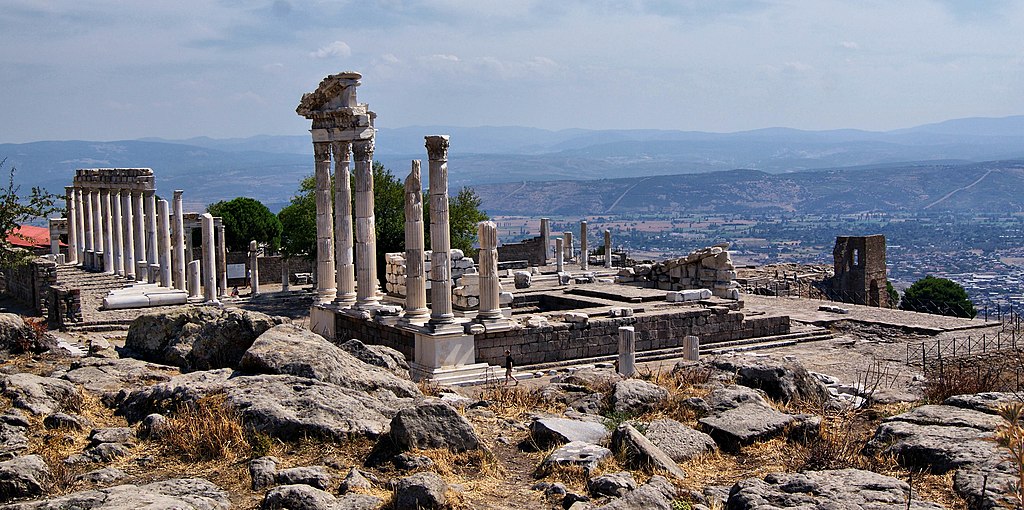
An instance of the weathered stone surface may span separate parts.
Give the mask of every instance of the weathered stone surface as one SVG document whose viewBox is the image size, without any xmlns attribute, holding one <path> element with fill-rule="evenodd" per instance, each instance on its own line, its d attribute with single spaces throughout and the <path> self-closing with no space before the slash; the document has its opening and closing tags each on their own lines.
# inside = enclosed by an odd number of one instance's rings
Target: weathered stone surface
<svg viewBox="0 0 1024 510">
<path fill-rule="evenodd" d="M 323 490 L 327 490 L 332 478 L 328 470 L 325 466 L 305 466 L 278 470 L 275 474 L 275 479 L 278 484 L 286 485 L 305 484 Z"/>
<path fill-rule="evenodd" d="M 7 313 L 0 313 L 0 351 L 6 351 L 18 353 L 33 349 L 34 341 L 34 335 L 32 329 L 25 323 L 21 317 L 15 314 Z"/>
<path fill-rule="evenodd" d="M 868 471 L 853 469 L 828 471 L 811 471 L 803 473 L 780 473 L 767 475 L 764 480 L 753 478 L 740 481 L 731 490 L 728 505 L 729 510 L 763 510 L 779 508 L 865 508 L 898 510 L 908 508 L 907 497 L 910 487 L 903 481 Z M 910 503 L 910 509 L 941 509 L 941 506 L 914 498 Z"/>
<path fill-rule="evenodd" d="M 61 378 L 80 385 L 87 391 L 101 395 L 116 395 L 120 390 L 146 386 L 166 381 L 180 372 L 176 367 L 151 363 L 145 361 L 129 358 L 95 358 L 91 357 L 76 360 L 71 364 L 70 368 Z"/>
<path fill-rule="evenodd" d="M 543 417 L 537 417 L 530 423 L 530 437 L 539 447 L 543 448 L 575 441 L 581 441 L 596 444 L 601 442 L 608 438 L 610 433 L 604 425 L 600 423 L 561 418 Z"/>
<path fill-rule="evenodd" d="M 974 428 L 983 431 L 993 431 L 999 426 L 1003 424 L 1004 420 L 998 416 L 963 408 L 946 405 L 923 405 L 896 416 L 886 418 L 883 422 L 902 421 L 919 425 L 936 425 Z"/>
<path fill-rule="evenodd" d="M 588 479 L 588 489 L 592 495 L 600 497 L 601 496 L 620 497 L 637 488 L 637 484 L 630 472 L 623 472 L 606 474 Z"/>
<path fill-rule="evenodd" d="M 458 452 L 477 449 L 481 443 L 471 424 L 452 407 L 437 400 L 429 400 L 412 407 L 403 409 L 396 414 L 390 424 L 390 437 L 397 446 L 404 450 L 415 448 L 427 449 L 432 448 L 445 448 Z"/>
<path fill-rule="evenodd" d="M 81 395 L 77 387 L 70 382 L 58 379 L 38 376 L 30 373 L 19 373 L 15 374 L 0 376 L 0 393 L 11 399 L 14 407 L 26 410 L 35 415 L 48 415 L 60 412 L 76 412 L 81 404 Z"/>
<path fill-rule="evenodd" d="M 285 319 L 256 312 L 208 306 L 185 306 L 172 311 L 141 315 L 135 319 L 129 329 L 125 347 L 135 357 L 157 363 L 175 366 L 184 371 L 206 370 L 236 366 L 245 352 L 260 335 L 274 326 L 284 323 Z"/>
<path fill-rule="evenodd" d="M 830 398 L 826 387 L 800 364 L 794 361 L 779 361 L 767 359 L 742 359 L 736 360 L 716 360 L 711 364 L 717 369 L 736 373 L 738 384 L 763 390 L 768 396 L 778 401 L 787 402 L 798 400 L 813 402 L 825 402 Z"/>
<path fill-rule="evenodd" d="M 94 429 L 90 434 L 89 440 L 92 445 L 97 445 L 105 443 L 135 444 L 135 436 L 133 430 L 127 427 L 112 427 L 106 428 Z"/>
<path fill-rule="evenodd" d="M 668 398 L 668 390 L 650 382 L 637 379 L 628 379 L 615 383 L 611 401 L 614 411 L 622 413 L 637 414 L 652 411 Z"/>
<path fill-rule="evenodd" d="M 226 492 L 205 479 L 194 478 L 192 479 L 172 479 L 139 486 L 133 485 L 122 485 L 102 489 L 79 492 L 48 500 L 23 503 L 11 506 L 15 510 L 53 510 L 64 509 L 87 510 L 136 510 L 141 508 L 156 509 L 227 510 L 232 506 Z"/>
<path fill-rule="evenodd" d="M 368 489 L 372 488 L 372 484 L 357 468 L 352 467 L 341 483 L 339 489 L 339 493 L 344 494 L 357 489 Z"/>
<path fill-rule="evenodd" d="M 272 486 L 276 481 L 276 466 L 278 458 L 266 456 L 253 459 L 249 462 L 249 469 L 251 480 L 251 486 L 253 490 L 258 490 Z"/>
<path fill-rule="evenodd" d="M 722 388 L 716 389 L 710 393 L 706 401 L 709 406 L 711 411 L 723 411 L 736 408 L 746 404 L 752 404 L 759 405 L 763 407 L 770 407 L 770 406 L 759 391 L 746 387 L 733 385 Z"/>
<path fill-rule="evenodd" d="M 562 378 L 560 382 L 572 385 L 584 387 L 592 391 L 602 392 L 610 388 L 622 378 L 613 369 L 601 368 L 589 368 L 576 371 Z"/>
<path fill-rule="evenodd" d="M 291 324 L 286 324 L 273 327 L 258 337 L 241 358 L 240 369 L 252 373 L 287 374 L 323 381 L 343 387 L 370 393 L 387 391 L 398 397 L 421 397 L 418 386 L 408 379 L 402 379 L 385 369 L 365 363 L 346 351 L 332 344 L 316 333 Z"/>
<path fill-rule="evenodd" d="M 15 426 L 5 423 L 0 423 L 0 460 L 5 460 L 15 457 L 29 448 L 29 443 L 26 435 L 27 427 Z"/>
<path fill-rule="evenodd" d="M 97 484 L 108 484 L 118 480 L 126 478 L 128 476 L 121 470 L 116 468 L 108 467 L 81 474 L 76 477 L 76 480 Z"/>
<path fill-rule="evenodd" d="M 606 510 L 674 510 L 673 502 L 677 496 L 677 489 L 663 476 L 652 476 L 648 482 L 642 486 L 620 498 L 613 500 L 607 504 L 598 508 Z"/>
<path fill-rule="evenodd" d="M 27 455 L 29 456 L 17 457 L 0 463 L 0 502 L 7 502 L 13 499 L 39 496 L 43 491 L 43 486 L 50 474 L 49 468 L 40 455 Z"/>
<path fill-rule="evenodd" d="M 644 432 L 645 437 L 652 443 L 663 451 L 673 460 L 677 462 L 682 462 L 703 454 L 717 451 L 717 445 L 709 435 L 689 427 L 674 420 L 668 419 L 651 421 Z"/>
<path fill-rule="evenodd" d="M 786 432 L 787 428 L 798 421 L 795 416 L 779 412 L 770 407 L 764 399 L 753 390 L 729 387 L 715 390 L 708 396 L 715 414 L 697 420 L 702 429 L 709 434 L 721 448 L 727 451 L 737 451 L 740 447 L 779 436 Z"/>
<path fill-rule="evenodd" d="M 164 415 L 157 413 L 151 413 L 142 420 L 139 425 L 139 436 L 145 439 L 159 439 L 165 436 L 169 430 L 170 425 L 167 419 Z"/>
<path fill-rule="evenodd" d="M 383 368 L 403 378 L 408 378 L 409 374 L 409 365 L 403 354 L 396 350 L 389 347 L 377 345 L 367 345 L 357 339 L 352 339 L 340 345 L 340 348 L 367 364 Z"/>
<path fill-rule="evenodd" d="M 652 443 L 631 425 L 626 422 L 618 426 L 612 435 L 612 448 L 625 454 L 627 467 L 635 469 L 644 469 L 654 471 L 664 471 L 679 479 L 685 478 L 686 474 L 668 455 Z"/>
<path fill-rule="evenodd" d="M 904 466 L 926 469 L 939 473 L 971 465 L 982 465 L 993 459 L 1001 459 L 1003 454 L 998 445 L 992 439 L 995 434 L 970 427 L 927 425 L 920 425 L 903 421 L 896 420 L 882 423 L 866 447 L 867 451 L 893 454 Z"/>
<path fill-rule="evenodd" d="M 298 484 L 294 485 L 284 485 L 273 488 L 266 493 L 260 506 L 260 510 L 326 510 L 331 509 L 336 501 L 335 497 L 329 493 L 305 484 Z"/>
<path fill-rule="evenodd" d="M 330 510 L 376 510 L 380 508 L 384 501 L 377 497 L 363 494 L 350 493 L 338 498 L 332 506 Z"/>
<path fill-rule="evenodd" d="M 977 411 L 990 414 L 999 414 L 1001 408 L 1009 404 L 1018 403 L 1022 403 L 1022 397 L 1013 393 L 1005 392 L 982 392 L 984 393 L 960 395 L 953 396 L 946 399 L 943 404 Z"/>
<path fill-rule="evenodd" d="M 63 413 L 55 413 L 44 418 L 43 423 L 44 427 L 51 429 L 66 429 L 80 431 L 90 425 L 88 420 L 78 415 Z"/>
<path fill-rule="evenodd" d="M 957 470 L 953 479 L 953 490 L 967 501 L 967 508 L 978 509 L 1015 508 L 1019 503 L 1016 498 L 1011 487 L 1020 481 L 1012 461 L 1005 461 L 997 464 L 983 467 L 967 467 Z"/>
<path fill-rule="evenodd" d="M 395 485 L 394 507 L 402 508 L 430 510 L 443 508 L 447 501 L 446 493 L 448 488 L 447 484 L 438 474 L 431 472 L 421 472 L 398 480 Z"/>
<path fill-rule="evenodd" d="M 541 471 L 548 471 L 559 466 L 581 466 L 588 475 L 598 467 L 601 462 L 613 456 L 611 450 L 603 447 L 580 441 L 575 441 L 562 446 L 551 453 L 541 464 Z"/>
</svg>

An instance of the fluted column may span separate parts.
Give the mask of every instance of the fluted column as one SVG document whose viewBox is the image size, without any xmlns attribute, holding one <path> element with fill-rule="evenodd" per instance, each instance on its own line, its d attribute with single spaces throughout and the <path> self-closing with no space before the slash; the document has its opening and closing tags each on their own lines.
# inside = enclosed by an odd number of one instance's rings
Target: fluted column
<svg viewBox="0 0 1024 510">
<path fill-rule="evenodd" d="M 540 265 L 546 266 L 548 262 L 548 256 L 550 252 L 550 239 L 549 218 L 540 218 L 541 241 L 543 252 L 543 263 Z"/>
<path fill-rule="evenodd" d="M 77 257 L 78 263 L 84 265 L 85 261 L 86 239 L 86 211 L 83 199 L 83 189 L 77 186 L 74 190 L 75 207 L 77 211 L 77 215 L 75 227 L 78 241 L 77 248 Z"/>
<path fill-rule="evenodd" d="M 372 162 L 374 147 L 373 139 L 357 141 L 353 143 L 353 153 L 355 161 L 355 248 L 357 292 L 356 304 L 357 308 L 370 309 L 379 307 L 377 272 L 375 222 L 374 209 L 374 192 Z"/>
<path fill-rule="evenodd" d="M 131 196 L 131 190 L 122 190 L 120 194 L 121 209 L 122 215 L 121 227 L 122 231 L 121 236 L 122 239 L 123 263 L 124 276 L 130 280 L 135 278 L 134 226 L 134 219 Z"/>
<path fill-rule="evenodd" d="M 109 196 L 111 207 L 111 237 L 112 237 L 114 273 L 119 276 L 124 276 L 124 257 L 123 248 L 122 215 L 120 190 L 111 190 Z"/>
<path fill-rule="evenodd" d="M 68 212 L 67 217 L 68 249 L 66 262 L 70 264 L 78 264 L 78 256 L 79 244 L 77 228 L 77 221 L 80 214 L 75 199 L 74 186 L 65 186 L 65 194 L 66 206 Z"/>
<path fill-rule="evenodd" d="M 588 235 L 588 228 L 587 221 L 580 221 L 580 227 L 581 235 L 580 233 L 581 256 L 580 261 L 581 269 L 585 271 L 589 269 Z"/>
<path fill-rule="evenodd" d="M 132 262 L 136 269 L 136 277 L 138 281 L 145 281 L 148 275 L 138 269 L 138 262 L 146 262 L 146 225 L 143 202 L 143 192 L 140 190 L 135 190 L 131 192 L 132 198 L 132 207 L 134 223 L 134 234 L 133 239 L 135 260 Z"/>
<path fill-rule="evenodd" d="M 92 190 L 87 188 L 83 190 L 83 202 L 85 206 L 84 224 L 85 240 L 85 251 L 86 253 L 85 262 L 87 269 L 93 269 L 95 264 L 95 240 L 94 217 L 94 204 Z"/>
<path fill-rule="evenodd" d="M 157 228 L 157 216 L 155 190 L 146 190 L 144 193 L 144 205 L 146 220 L 145 224 L 146 248 L 146 256 L 145 260 L 150 263 L 158 263 Z"/>
<path fill-rule="evenodd" d="M 201 217 L 202 230 L 203 260 L 201 274 L 203 281 L 203 292 L 204 300 L 208 303 L 218 304 L 217 295 L 215 243 L 214 224 L 214 220 L 212 215 L 208 213 L 204 213 Z"/>
<path fill-rule="evenodd" d="M 114 259 L 114 253 L 112 211 L 109 189 L 100 189 L 100 195 L 103 235 L 103 247 L 104 255 L 103 260 L 104 268 L 104 272 L 108 274 L 115 274 Z"/>
<path fill-rule="evenodd" d="M 636 334 L 633 326 L 622 326 L 618 328 L 619 335 L 618 350 L 618 373 L 625 377 L 632 377 L 636 371 L 635 362 L 635 358 L 636 346 L 635 348 Z"/>
<path fill-rule="evenodd" d="M 404 182 L 405 198 L 405 235 L 406 281 L 405 318 L 412 320 L 421 320 L 430 316 L 430 311 L 426 305 L 425 244 L 423 218 L 423 203 L 421 169 L 421 162 L 413 159 L 410 173 Z"/>
<path fill-rule="evenodd" d="M 607 228 L 604 232 L 604 242 L 605 268 L 612 268 L 612 257 L 611 236 L 611 232 Z"/>
<path fill-rule="evenodd" d="M 336 296 L 334 303 L 340 307 L 350 307 L 355 304 L 357 298 L 355 268 L 353 257 L 353 245 L 352 198 L 350 164 L 350 154 L 351 144 L 347 142 L 334 142 L 332 146 L 333 158 L 335 167 L 334 174 L 334 202 L 335 242 L 334 255 L 336 259 Z"/>
<path fill-rule="evenodd" d="M 574 251 L 573 238 L 573 234 L 571 231 L 563 232 L 563 245 L 564 247 L 563 256 L 566 262 L 573 260 Z"/>
<path fill-rule="evenodd" d="M 220 296 L 225 297 L 229 295 L 227 284 L 226 245 L 226 230 L 222 221 L 217 223 L 216 228 L 216 274 Z"/>
<path fill-rule="evenodd" d="M 157 221 L 158 219 L 157 233 L 158 259 L 160 268 L 160 276 L 159 283 L 161 287 L 171 288 L 171 248 L 169 206 L 167 200 L 159 200 L 157 203 Z"/>
<path fill-rule="evenodd" d="M 184 231 L 182 190 L 174 190 L 172 208 L 173 213 L 171 234 L 172 236 L 172 257 L 171 261 L 172 279 L 173 287 L 178 290 L 185 290 L 186 286 L 186 275 L 185 268 L 186 264 L 185 253 Z"/>
<path fill-rule="evenodd" d="M 98 269 L 103 263 L 103 237 L 104 239 L 103 226 L 104 223 L 102 213 L 100 195 L 99 190 L 95 189 L 90 191 L 90 201 L 92 205 L 93 245 L 94 257 L 94 269 Z M 103 267 L 104 272 L 107 269 Z"/>
<path fill-rule="evenodd" d="M 431 277 L 431 324 L 444 324 L 454 322 L 454 317 L 451 296 L 452 279 L 451 275 L 447 164 L 447 155 L 450 142 L 448 135 L 425 136 L 425 143 L 429 159 L 429 186 L 432 258 Z"/>
<path fill-rule="evenodd" d="M 564 271 L 564 242 L 562 238 L 556 238 L 556 271 L 560 273 Z"/>
<path fill-rule="evenodd" d="M 480 298 L 479 311 L 477 316 L 478 320 L 491 320 L 503 318 L 500 306 L 499 296 L 500 292 L 500 284 L 498 276 L 498 254 L 497 250 L 498 240 L 497 225 L 491 221 L 485 221 L 478 224 L 478 234 L 480 246 L 479 257 L 479 286 Z"/>
<path fill-rule="evenodd" d="M 324 142 L 314 142 L 315 170 L 315 179 L 316 185 L 315 194 L 317 227 L 317 289 L 317 302 L 322 303 L 330 303 L 336 296 L 335 279 L 333 229 L 330 178 L 330 143 Z"/>
</svg>

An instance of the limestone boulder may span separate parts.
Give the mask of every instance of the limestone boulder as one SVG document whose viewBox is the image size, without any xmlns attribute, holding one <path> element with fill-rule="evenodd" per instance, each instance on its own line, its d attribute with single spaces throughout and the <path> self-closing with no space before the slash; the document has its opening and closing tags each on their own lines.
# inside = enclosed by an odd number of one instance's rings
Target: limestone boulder
<svg viewBox="0 0 1024 510">
<path fill-rule="evenodd" d="M 607 510 L 675 510 L 674 503 L 677 497 L 677 489 L 664 476 L 652 476 L 648 482 L 634 490 L 627 493 L 623 496 L 597 508 Z"/>
<path fill-rule="evenodd" d="M 634 415 L 652 411 L 667 400 L 668 392 L 665 388 L 649 382 L 638 379 L 627 379 L 615 383 L 610 402 L 615 412 Z"/>
<path fill-rule="evenodd" d="M 946 399 L 942 404 L 991 414 L 998 415 L 1001 408 L 1009 404 L 1018 403 L 1022 402 L 1022 396 L 1009 392 L 983 392 L 983 393 L 959 395 L 952 396 Z"/>
<path fill-rule="evenodd" d="M 280 317 L 273 317 L 257 312 L 209 306 L 187 306 L 170 311 L 141 315 L 131 323 L 125 346 L 126 351 L 133 357 L 156 363 L 174 366 L 186 372 L 231 367 L 237 367 L 244 353 L 259 336 L 276 325 L 284 323 L 287 319 Z"/>
<path fill-rule="evenodd" d="M 413 398 L 422 396 L 418 386 L 409 379 L 396 376 L 392 371 L 364 362 L 313 332 L 291 324 L 284 324 L 273 327 L 258 337 L 245 352 L 240 361 L 241 370 L 251 373 L 286 374 L 321 381 L 373 395 L 388 392 L 384 397 L 392 400 L 396 397 Z"/>
<path fill-rule="evenodd" d="M 588 479 L 588 489 L 593 496 L 598 497 L 605 496 L 616 497 L 620 497 L 637 488 L 637 484 L 631 473 L 625 472 L 604 474 L 599 476 Z"/>
<path fill-rule="evenodd" d="M 17 426 L 0 420 L 0 460 L 6 460 L 17 456 L 30 448 L 27 434 L 28 426 Z"/>
<path fill-rule="evenodd" d="M 709 435 L 689 427 L 672 419 L 663 419 L 650 422 L 644 431 L 644 436 L 676 462 L 683 462 L 704 454 L 711 453 L 717 450 L 717 445 Z"/>
<path fill-rule="evenodd" d="M 357 339 L 352 339 L 340 345 L 341 348 L 364 363 L 386 369 L 400 377 L 409 378 L 409 365 L 404 355 L 400 352 L 392 348 L 379 345 L 367 345 Z"/>
<path fill-rule="evenodd" d="M 722 449 L 728 451 L 738 451 L 740 447 L 784 435 L 790 427 L 799 424 L 798 417 L 780 412 L 771 407 L 757 392 L 752 389 L 732 386 L 713 390 L 708 398 L 713 410 L 711 415 L 698 419 L 698 424 L 703 431 L 711 436 Z"/>
<path fill-rule="evenodd" d="M 446 504 L 448 485 L 436 472 L 421 472 L 400 479 L 395 483 L 394 496 L 394 508 L 402 508 L 432 510 L 444 508 Z"/>
<path fill-rule="evenodd" d="M 374 510 L 380 507 L 383 501 L 379 498 L 373 496 L 357 494 L 348 494 L 338 499 L 328 492 L 303 484 L 277 486 L 267 492 L 259 508 L 263 510 Z"/>
<path fill-rule="evenodd" d="M 35 350 L 35 335 L 33 331 L 24 321 L 21 317 L 15 314 L 7 313 L 0 313 L 0 351 L 4 351 L 17 353 Z"/>
<path fill-rule="evenodd" d="M 104 401 L 112 401 L 122 389 L 131 389 L 166 381 L 179 373 L 178 368 L 166 365 L 161 365 L 131 358 L 101 358 L 89 357 L 75 360 L 71 364 L 69 370 L 60 377 L 81 386 L 85 390 L 104 397 Z"/>
<path fill-rule="evenodd" d="M 901 414 L 884 419 L 883 422 L 901 421 L 919 425 L 932 425 L 975 428 L 980 431 L 994 431 L 1006 422 L 1000 417 L 995 415 L 948 405 L 923 405 Z"/>
<path fill-rule="evenodd" d="M 77 412 L 82 402 L 82 397 L 77 387 L 69 381 L 26 373 L 20 373 L 0 376 L 0 393 L 12 400 L 13 406 L 27 411 L 33 414 L 44 416 L 60 412 Z"/>
<path fill-rule="evenodd" d="M 1015 508 L 1019 504 L 1012 488 L 1019 480 L 1013 461 L 1004 461 L 988 466 L 974 466 L 958 469 L 953 478 L 953 490 L 967 502 L 967 508 L 977 509 Z"/>
<path fill-rule="evenodd" d="M 562 418 L 548 417 L 535 417 L 530 424 L 530 437 L 532 441 L 542 448 L 563 444 L 574 441 L 581 441 L 596 444 L 600 443 L 609 437 L 610 433 L 602 423 Z"/>
<path fill-rule="evenodd" d="M 601 463 L 613 456 L 612 452 L 608 448 L 580 441 L 574 441 L 560 447 L 549 454 L 541 464 L 540 469 L 542 473 L 549 472 L 560 467 L 572 466 L 582 468 L 588 476 L 599 467 Z"/>
<path fill-rule="evenodd" d="M 28 456 L 18 457 L 0 463 L 0 503 L 8 502 L 14 499 L 38 496 L 43 493 L 43 485 L 51 475 L 48 467 L 40 455 L 29 455 Z"/>
<path fill-rule="evenodd" d="M 828 389 L 820 380 L 812 375 L 797 361 L 778 361 L 767 359 L 743 359 L 739 360 L 716 360 L 712 364 L 716 369 L 735 373 L 738 384 L 762 390 L 771 398 L 783 402 L 799 401 L 814 402 L 826 402 L 829 398 Z"/>
<path fill-rule="evenodd" d="M 903 509 L 934 510 L 944 508 L 934 503 L 922 501 L 915 496 L 907 503 L 910 486 L 902 480 L 867 471 L 852 469 L 796 473 L 773 473 L 762 479 L 753 478 L 740 481 L 731 489 L 727 508 L 741 510 L 760 510 L 770 508 L 865 508 L 898 510 Z"/>
<path fill-rule="evenodd" d="M 460 452 L 478 449 L 481 441 L 469 421 L 449 405 L 438 400 L 427 400 L 417 405 L 400 410 L 390 422 L 390 439 L 402 450 L 417 448 L 421 449 L 446 448 L 452 451 Z"/>
<path fill-rule="evenodd" d="M 16 504 L 8 507 L 13 510 L 41 510 L 64 509 L 87 510 L 135 510 L 140 508 L 198 510 L 226 510 L 232 507 L 228 493 L 209 481 L 199 478 L 171 479 L 137 486 L 129 484 L 95 490 L 78 492 L 51 499 Z"/>
<path fill-rule="evenodd" d="M 634 469 L 640 469 L 652 471 L 664 471 L 679 479 L 684 479 L 687 475 L 667 454 L 645 437 L 631 425 L 626 422 L 617 427 L 612 436 L 611 444 L 613 450 L 623 452 L 626 459 L 626 467 Z"/>
<path fill-rule="evenodd" d="M 938 473 L 943 473 L 963 467 L 983 465 L 1003 458 L 1004 453 L 994 440 L 994 433 L 970 427 L 933 425 L 922 425 L 900 420 L 892 420 L 881 424 L 866 447 L 867 451 L 894 455 L 903 466 L 925 469 Z"/>
</svg>

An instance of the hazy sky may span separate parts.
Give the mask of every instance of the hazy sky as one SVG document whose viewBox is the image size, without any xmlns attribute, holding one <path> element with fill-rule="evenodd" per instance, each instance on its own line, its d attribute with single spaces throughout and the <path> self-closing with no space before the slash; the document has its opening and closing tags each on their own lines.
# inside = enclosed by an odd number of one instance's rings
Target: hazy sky
<svg viewBox="0 0 1024 510">
<path fill-rule="evenodd" d="M 421 125 L 517 125 L 547 128 L 645 128 L 732 131 L 766 127 L 891 129 L 961 117 L 1024 114 L 1024 2 L 987 0 L 808 1 L 670 0 L 374 0 L 328 1 L 157 0 L 140 2 L 81 0 L 3 0 L 0 21 L 0 142 L 64 139 L 110 140 L 155 136 L 178 138 L 202 135 L 219 138 L 269 134 L 304 134 L 309 124 L 293 112 L 303 92 L 312 91 L 325 75 L 351 69 L 364 74 L 359 98 L 378 113 L 378 127 Z"/>
</svg>

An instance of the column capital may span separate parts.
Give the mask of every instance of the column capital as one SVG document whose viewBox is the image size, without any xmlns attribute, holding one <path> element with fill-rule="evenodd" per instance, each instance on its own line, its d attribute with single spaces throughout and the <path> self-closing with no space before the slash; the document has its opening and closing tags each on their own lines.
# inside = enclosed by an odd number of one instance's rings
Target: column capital
<svg viewBox="0 0 1024 510">
<path fill-rule="evenodd" d="M 174 190 L 173 193 L 173 197 L 174 199 L 178 199 L 182 197 L 183 193 L 183 190 Z"/>
<path fill-rule="evenodd" d="M 330 161 L 331 147 L 331 142 L 313 142 L 314 152 L 314 156 L 316 161 Z"/>
<path fill-rule="evenodd" d="M 352 143 L 348 141 L 334 141 L 332 144 L 332 153 L 335 161 L 348 161 L 349 159 L 352 146 Z"/>
<path fill-rule="evenodd" d="M 429 136 L 425 136 L 425 146 L 428 153 L 428 157 L 430 161 L 447 161 L 448 157 L 448 151 L 450 143 L 448 135 L 431 135 Z"/>
<path fill-rule="evenodd" d="M 372 139 L 355 141 L 352 145 L 353 156 L 356 161 L 367 161 L 372 159 L 374 150 L 374 140 Z"/>
</svg>

